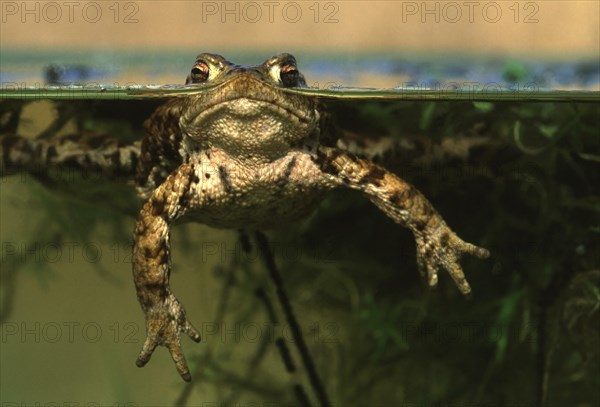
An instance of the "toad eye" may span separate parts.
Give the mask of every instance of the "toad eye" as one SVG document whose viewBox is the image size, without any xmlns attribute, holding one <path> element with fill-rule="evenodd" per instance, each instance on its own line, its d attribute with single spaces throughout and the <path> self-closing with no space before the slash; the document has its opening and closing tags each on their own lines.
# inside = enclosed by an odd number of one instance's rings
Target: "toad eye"
<svg viewBox="0 0 600 407">
<path fill-rule="evenodd" d="M 279 74 L 280 79 L 284 86 L 289 87 L 297 86 L 299 78 L 299 72 L 295 65 L 287 64 L 281 67 Z"/>
<path fill-rule="evenodd" d="M 193 68 L 192 68 L 190 77 L 192 83 L 202 83 L 208 80 L 210 71 L 209 66 L 205 63 L 199 60 Z"/>
</svg>

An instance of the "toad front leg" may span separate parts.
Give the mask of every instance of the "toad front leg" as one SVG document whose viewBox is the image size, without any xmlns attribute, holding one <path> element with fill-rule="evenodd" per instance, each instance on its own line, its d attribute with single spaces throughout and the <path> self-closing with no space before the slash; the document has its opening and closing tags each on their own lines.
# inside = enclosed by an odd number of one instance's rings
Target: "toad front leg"
<svg viewBox="0 0 600 407">
<path fill-rule="evenodd" d="M 160 344 L 167 347 L 183 380 L 190 381 L 191 376 L 181 348 L 180 337 L 181 332 L 188 334 L 195 342 L 200 342 L 200 335 L 187 319 L 184 309 L 169 288 L 170 263 L 169 234 L 171 224 L 185 213 L 190 206 L 190 196 L 194 186 L 199 181 L 193 165 L 184 164 L 169 176 L 153 193 L 141 210 L 136 222 L 134 233 L 133 264 L 133 272 L 138 298 L 146 317 L 147 337 L 136 362 L 139 367 L 143 367 L 149 360 L 155 348 Z"/>
<path fill-rule="evenodd" d="M 333 176 L 336 182 L 361 191 L 390 218 L 411 230 L 415 237 L 417 248 L 417 263 L 422 274 L 427 273 L 429 285 L 436 286 L 438 279 L 438 270 L 441 266 L 449 272 L 462 294 L 468 294 L 471 290 L 458 261 L 465 252 L 483 259 L 489 256 L 489 251 L 461 240 L 447 225 L 428 200 L 414 187 L 383 168 L 368 161 L 337 149 L 323 147 L 319 147 L 315 160 L 323 172 Z"/>
</svg>

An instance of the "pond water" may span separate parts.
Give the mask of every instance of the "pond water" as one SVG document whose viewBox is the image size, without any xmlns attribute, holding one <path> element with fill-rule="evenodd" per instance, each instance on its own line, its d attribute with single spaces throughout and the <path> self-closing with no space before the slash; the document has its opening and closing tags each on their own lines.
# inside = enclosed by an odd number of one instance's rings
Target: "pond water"
<svg viewBox="0 0 600 407">
<path fill-rule="evenodd" d="M 355 60 L 306 57 L 299 65 L 317 89 L 292 90 L 319 97 L 335 117 L 337 125 L 368 140 L 391 137 L 400 149 L 379 158 L 385 167 L 417 186 L 461 237 L 493 252 L 489 260 L 465 259 L 462 264 L 474 293 L 470 301 L 463 299 L 447 274 L 441 271 L 439 288 L 431 292 L 419 277 L 412 235 L 385 217 L 362 196 L 346 191 L 334 191 L 307 220 L 269 232 L 273 252 L 321 381 L 333 406 L 453 404 L 591 406 L 599 404 L 600 320 L 600 102 L 598 69 L 588 61 L 569 63 L 491 61 L 463 63 L 376 57 Z M 145 369 L 135 369 L 134 361 L 144 338 L 144 325 L 131 281 L 131 230 L 140 204 L 128 179 L 108 180 L 99 173 L 40 168 L 36 171 L 17 171 L 0 179 L 2 262 L 2 398 L 33 404 L 42 400 L 104 401 L 108 404 L 165 405 L 173 404 L 298 402 L 292 389 L 298 384 L 315 400 L 303 368 L 291 376 L 280 358 L 281 340 L 287 343 L 296 364 L 301 364 L 286 322 L 274 323 L 259 289 L 270 285 L 254 240 L 247 249 L 236 233 L 193 224 L 177 225 L 173 232 L 173 287 L 204 340 L 198 345 L 184 339 L 184 349 L 195 379 L 191 393 L 180 381 L 163 347 Z M 64 82 L 81 82 L 90 87 L 45 87 L 43 67 L 25 54 L 3 55 L 0 97 L 0 137 L 8 133 L 48 139 L 81 130 L 109 132 L 126 143 L 143 137 L 143 121 L 164 99 L 202 90 L 173 86 L 120 86 L 136 77 L 140 83 L 179 83 L 189 68 L 189 55 L 105 56 L 82 64 L 71 55 L 48 56 L 47 63 L 71 64 L 62 74 Z M 437 87 L 435 83 L 494 83 L 486 89 L 470 86 Z M 230 59 L 261 62 L 253 56 L 237 54 Z M 354 87 L 329 89 L 324 83 Z M 31 390 L 31 378 L 41 383 Z"/>
</svg>

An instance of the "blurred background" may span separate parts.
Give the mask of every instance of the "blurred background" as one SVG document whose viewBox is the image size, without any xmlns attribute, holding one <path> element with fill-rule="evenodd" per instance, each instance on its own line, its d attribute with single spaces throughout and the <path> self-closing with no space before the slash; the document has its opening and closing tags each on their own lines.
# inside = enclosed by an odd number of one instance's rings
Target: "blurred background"
<svg viewBox="0 0 600 407">
<path fill-rule="evenodd" d="M 181 83 L 195 55 L 205 51 L 220 53 L 239 64 L 258 64 L 272 54 L 286 52 L 296 54 L 312 85 L 321 87 L 333 84 L 394 87 L 406 80 L 428 81 L 442 77 L 459 77 L 477 80 L 503 82 L 498 73 L 507 68 L 530 74 L 516 77 L 547 87 L 598 87 L 597 61 L 600 44 L 598 1 L 573 1 L 456 2 L 450 1 L 303 1 L 297 2 L 207 1 L 31 2 L 2 1 L 1 55 L 2 82 L 38 81 L 42 79 L 42 68 L 49 63 L 85 65 L 87 70 L 84 74 L 74 72 L 71 79 L 109 83 Z M 504 66 L 515 61 L 526 67 Z"/>
<path fill-rule="evenodd" d="M 404 104 L 399 107 L 368 106 L 341 116 L 350 125 L 359 117 L 365 133 L 445 135 L 460 134 L 515 138 L 521 128 L 538 132 L 531 148 L 518 144 L 518 163 L 511 167 L 506 155 L 491 161 L 502 175 L 490 180 L 441 172 L 418 173 L 416 182 L 466 239 L 506 256 L 488 262 L 466 261 L 464 265 L 477 297 L 466 303 L 443 272 L 440 289 L 431 293 L 418 277 L 411 234 L 388 222 L 363 199 L 344 194 L 326 202 L 317 217 L 271 237 L 310 348 L 334 405 L 399 406 L 469 405 L 476 400 L 487 406 L 538 405 L 542 392 L 554 389 L 549 405 L 597 407 L 598 361 L 598 258 L 588 234 L 598 237 L 587 211 L 597 207 L 594 172 L 568 161 L 578 148 L 597 161 L 597 120 L 598 106 L 557 106 Z M 43 86 L 54 75 L 60 82 L 121 85 L 183 83 L 197 53 L 214 51 L 239 64 L 258 64 L 279 51 L 294 53 L 310 87 L 339 85 L 389 88 L 416 83 L 425 87 L 457 79 L 466 83 L 536 84 L 539 88 L 600 90 L 600 1 L 168 1 L 142 1 L 0 1 L 0 82 L 2 87 Z M 269 338 L 267 351 L 255 350 L 270 333 L 268 319 L 252 290 L 266 279 L 259 256 L 243 252 L 236 234 L 191 224 L 174 228 L 172 286 L 204 338 L 199 346 L 184 338 L 183 345 L 197 381 L 191 386 L 181 382 L 165 349 L 160 347 L 144 370 L 133 364 L 144 337 L 144 323 L 131 280 L 130 235 L 138 203 L 129 188 L 117 188 L 64 173 L 52 188 L 25 174 L 0 179 L 0 237 L 2 242 L 0 376 L 0 402 L 3 406 L 56 405 L 156 406 L 160 405 L 235 406 L 282 405 L 297 377 L 287 374 Z M 19 135 L 34 136 L 47 129 L 61 112 L 47 101 L 35 101 L 20 112 Z M 84 124 L 140 137 L 141 111 L 117 108 L 117 113 L 92 120 L 96 110 L 88 109 Z M 216 317 L 233 269 L 238 271 L 227 320 Z M 553 277 L 568 269 L 591 271 L 568 288 L 576 297 L 565 296 L 566 282 Z M 554 158 L 525 155 L 568 140 L 569 148 L 543 150 Z M 573 226 L 570 209 L 576 212 L 585 233 Z M 0 110 L 0 127 L 6 124 L 5 110 Z M 567 324 L 570 335 L 557 334 Z M 584 141 L 569 136 L 578 132 Z"/>
</svg>

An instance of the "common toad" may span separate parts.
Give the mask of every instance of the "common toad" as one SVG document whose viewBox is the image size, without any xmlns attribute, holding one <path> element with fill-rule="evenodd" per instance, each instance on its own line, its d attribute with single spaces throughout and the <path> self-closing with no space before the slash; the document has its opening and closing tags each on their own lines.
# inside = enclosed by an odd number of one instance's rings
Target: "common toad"
<svg viewBox="0 0 600 407">
<path fill-rule="evenodd" d="M 251 67 L 235 65 L 219 55 L 204 53 L 197 57 L 186 83 L 206 88 L 201 92 L 171 99 L 157 109 L 146 122 L 147 134 L 140 144 L 121 146 L 107 139 L 100 142 L 91 135 L 77 151 L 74 143 L 24 140 L 16 136 L 0 138 L 2 170 L 35 162 L 58 164 L 66 158 L 82 166 L 93 165 L 131 170 L 136 163 L 136 183 L 139 195 L 145 202 L 137 218 L 134 230 L 133 273 L 138 298 L 146 317 L 147 337 L 137 360 L 137 366 L 145 366 L 158 344 L 167 347 L 182 378 L 190 382 L 191 377 L 180 343 L 181 332 L 200 342 L 200 334 L 189 321 L 183 307 L 168 287 L 171 266 L 169 239 L 171 225 L 176 221 L 191 220 L 222 228 L 264 229 L 302 217 L 317 206 L 325 193 L 335 188 L 349 188 L 359 191 L 394 221 L 410 229 L 416 240 L 418 265 L 432 287 L 437 284 L 439 267 L 447 270 L 463 295 L 471 291 L 458 261 L 465 252 L 483 259 L 489 256 L 488 251 L 460 239 L 447 225 L 431 204 L 416 188 L 382 167 L 343 149 L 336 142 L 340 135 L 326 110 L 316 98 L 293 92 L 293 88 L 307 86 L 292 54 L 281 54 L 270 58 L 260 65 Z M 29 149 L 13 148 L 25 144 Z"/>
</svg>

